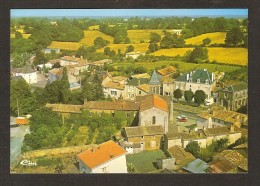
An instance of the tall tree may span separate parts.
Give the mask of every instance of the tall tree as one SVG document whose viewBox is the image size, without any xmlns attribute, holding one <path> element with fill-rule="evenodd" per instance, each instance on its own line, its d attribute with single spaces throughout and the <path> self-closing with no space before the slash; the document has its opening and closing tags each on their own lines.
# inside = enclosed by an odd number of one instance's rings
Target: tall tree
<svg viewBox="0 0 260 186">
<path fill-rule="evenodd" d="M 133 52 L 134 50 L 134 46 L 133 45 L 129 45 L 126 50 L 125 53 Z"/>
<path fill-rule="evenodd" d="M 158 33 L 152 32 L 150 34 L 150 41 L 151 43 L 156 42 L 154 43 L 159 42 L 161 41 L 161 37 Z"/>
<path fill-rule="evenodd" d="M 211 39 L 210 38 L 206 38 L 202 40 L 204 46 L 208 46 L 211 42 Z"/>
<path fill-rule="evenodd" d="M 189 102 L 193 99 L 194 95 L 194 93 L 190 90 L 188 90 L 184 92 L 184 97 L 187 102 Z"/>
<path fill-rule="evenodd" d="M 182 91 L 180 89 L 176 89 L 173 93 L 174 93 L 174 96 L 177 100 L 179 103 L 179 100 L 182 96 Z"/>
<path fill-rule="evenodd" d="M 237 46 L 241 44 L 243 40 L 244 35 L 240 28 L 238 27 L 236 27 L 231 29 L 227 32 L 225 40 L 225 44 L 228 46 Z"/>
<path fill-rule="evenodd" d="M 70 86 L 68 78 L 67 69 L 65 66 L 63 69 L 63 74 L 61 80 L 60 89 L 62 101 L 63 103 L 67 103 L 69 99 L 70 95 L 70 89 L 69 91 Z"/>
<path fill-rule="evenodd" d="M 206 61 L 208 58 L 208 49 L 201 46 L 196 46 L 190 54 L 189 59 L 190 62 L 195 62 L 197 63 Z"/>
<path fill-rule="evenodd" d="M 205 99 L 206 99 L 206 95 L 204 91 L 202 90 L 197 90 L 194 95 L 194 102 L 198 104 L 200 107 L 200 104 L 204 103 Z"/>
<path fill-rule="evenodd" d="M 200 148 L 198 142 L 196 141 L 191 141 L 193 142 L 189 142 L 186 147 L 185 149 L 186 151 L 191 153 L 192 154 L 196 157 L 198 157 L 199 151 L 200 153 Z"/>
</svg>

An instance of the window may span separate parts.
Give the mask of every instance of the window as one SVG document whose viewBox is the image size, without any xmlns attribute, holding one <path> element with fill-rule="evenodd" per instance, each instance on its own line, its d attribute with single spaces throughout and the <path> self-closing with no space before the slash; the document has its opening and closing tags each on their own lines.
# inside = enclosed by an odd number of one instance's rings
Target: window
<svg viewBox="0 0 260 186">
<path fill-rule="evenodd" d="M 197 79 L 197 83 L 200 83 L 200 79 Z"/>
<path fill-rule="evenodd" d="M 101 168 L 101 173 L 107 173 L 108 171 L 108 167 L 105 167 Z"/>
<path fill-rule="evenodd" d="M 209 84 L 209 80 L 207 78 L 205 81 L 205 84 Z"/>
<path fill-rule="evenodd" d="M 141 91 L 139 91 L 139 95 L 141 95 Z"/>
<path fill-rule="evenodd" d="M 111 91 L 111 95 L 117 95 L 117 91 Z"/>
<path fill-rule="evenodd" d="M 154 115 L 152 118 L 152 124 L 156 124 L 156 117 Z"/>
</svg>

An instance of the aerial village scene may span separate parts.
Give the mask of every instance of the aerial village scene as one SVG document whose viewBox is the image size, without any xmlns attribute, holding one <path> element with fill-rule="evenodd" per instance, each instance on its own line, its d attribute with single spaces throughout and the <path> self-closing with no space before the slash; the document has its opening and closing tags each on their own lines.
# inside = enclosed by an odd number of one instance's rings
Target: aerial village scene
<svg viewBox="0 0 260 186">
<path fill-rule="evenodd" d="M 10 21 L 10 140 L 10 173 L 15 174 L 81 174 L 104 173 L 159 174 L 185 174 L 248 173 L 248 13 L 247 9 L 115 9 L 68 9 L 12 9 Z"/>
</svg>

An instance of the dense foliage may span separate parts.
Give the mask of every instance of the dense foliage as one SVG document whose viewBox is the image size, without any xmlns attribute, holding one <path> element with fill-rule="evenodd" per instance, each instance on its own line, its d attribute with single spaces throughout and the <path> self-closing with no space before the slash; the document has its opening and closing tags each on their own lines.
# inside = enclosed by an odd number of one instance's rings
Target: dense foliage
<svg viewBox="0 0 260 186">
<path fill-rule="evenodd" d="M 203 90 L 197 90 L 194 95 L 194 102 L 198 104 L 200 107 L 200 104 L 204 103 L 205 100 L 207 96 Z"/>
</svg>

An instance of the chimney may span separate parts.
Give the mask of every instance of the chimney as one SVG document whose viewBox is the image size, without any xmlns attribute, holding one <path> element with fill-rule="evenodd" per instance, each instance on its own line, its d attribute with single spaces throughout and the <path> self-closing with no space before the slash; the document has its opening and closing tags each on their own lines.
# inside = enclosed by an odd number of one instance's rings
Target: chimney
<svg viewBox="0 0 260 186">
<path fill-rule="evenodd" d="M 187 75 L 187 82 L 189 78 L 189 72 Z"/>
<path fill-rule="evenodd" d="M 93 146 L 91 150 L 93 152 L 95 152 L 95 148 Z"/>
<path fill-rule="evenodd" d="M 140 85 L 140 79 L 138 79 L 138 85 Z"/>
<path fill-rule="evenodd" d="M 212 71 L 212 82 L 214 82 L 214 73 Z"/>
<path fill-rule="evenodd" d="M 83 58 L 82 54 L 80 57 L 81 61 Z"/>
</svg>

